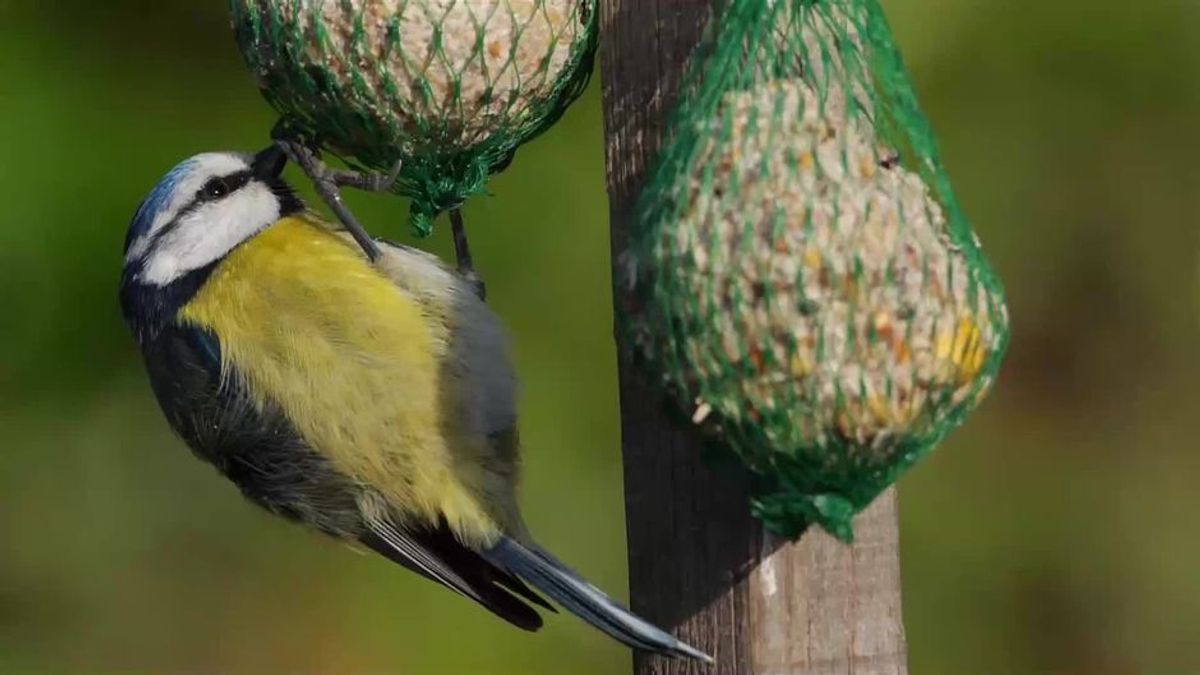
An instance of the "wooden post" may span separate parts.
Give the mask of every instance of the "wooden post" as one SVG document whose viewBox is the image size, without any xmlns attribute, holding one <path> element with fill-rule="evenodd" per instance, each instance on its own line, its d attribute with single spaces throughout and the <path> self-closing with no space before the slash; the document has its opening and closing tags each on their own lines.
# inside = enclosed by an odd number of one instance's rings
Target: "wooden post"
<svg viewBox="0 0 1200 675">
<path fill-rule="evenodd" d="M 692 431 L 670 422 L 658 395 L 633 368 L 622 345 L 619 368 L 632 609 L 717 658 L 717 667 L 640 655 L 634 657 L 637 675 L 719 674 L 724 675 L 906 675 L 906 652 L 901 613 L 896 497 L 891 490 L 857 520 L 857 544 L 848 548 L 814 529 L 795 544 L 774 540 L 748 514 L 746 487 L 737 478 L 711 470 L 701 460 L 698 440 Z M 602 62 L 614 262 L 625 248 L 627 219 L 661 141 L 687 59 L 709 17 L 713 0 L 601 0 Z M 619 313 L 626 306 L 618 286 L 614 305 Z"/>
</svg>

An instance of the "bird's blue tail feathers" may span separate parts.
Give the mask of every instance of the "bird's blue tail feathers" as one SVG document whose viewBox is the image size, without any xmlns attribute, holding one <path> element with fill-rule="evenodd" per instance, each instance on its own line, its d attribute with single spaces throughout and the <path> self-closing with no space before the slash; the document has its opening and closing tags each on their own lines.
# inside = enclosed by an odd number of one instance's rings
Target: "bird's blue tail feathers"
<svg viewBox="0 0 1200 675">
<path fill-rule="evenodd" d="M 564 608 L 615 639 L 632 647 L 654 653 L 699 660 L 712 663 L 712 658 L 635 615 L 575 573 L 547 552 L 535 546 L 527 546 L 507 537 L 483 554 L 490 562 L 514 574 L 556 602 Z"/>
</svg>

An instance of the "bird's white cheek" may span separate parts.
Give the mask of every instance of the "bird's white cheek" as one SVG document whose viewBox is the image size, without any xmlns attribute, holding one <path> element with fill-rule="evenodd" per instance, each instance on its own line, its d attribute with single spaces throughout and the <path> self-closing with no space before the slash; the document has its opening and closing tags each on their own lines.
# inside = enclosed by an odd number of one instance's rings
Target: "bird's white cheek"
<svg viewBox="0 0 1200 675">
<path fill-rule="evenodd" d="M 203 206 L 186 216 L 158 247 L 148 263 L 142 276 L 144 281 L 158 285 L 166 285 L 190 272 L 204 267 L 222 258 L 240 243 L 276 221 L 280 215 L 277 199 L 265 186 L 253 185 L 228 199 Z"/>
<path fill-rule="evenodd" d="M 170 283 L 182 275 L 178 259 L 173 255 L 164 252 L 160 252 L 151 258 L 140 276 L 141 280 L 148 283 L 162 286 Z"/>
</svg>

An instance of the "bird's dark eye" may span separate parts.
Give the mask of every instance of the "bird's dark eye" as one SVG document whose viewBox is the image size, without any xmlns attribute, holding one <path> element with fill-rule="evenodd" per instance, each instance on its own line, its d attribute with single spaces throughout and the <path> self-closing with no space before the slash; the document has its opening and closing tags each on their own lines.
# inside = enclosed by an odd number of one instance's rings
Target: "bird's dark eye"
<svg viewBox="0 0 1200 675">
<path fill-rule="evenodd" d="M 213 178 L 204 185 L 201 191 L 204 198 L 212 200 L 218 199 L 223 197 L 231 192 L 230 186 L 224 178 Z"/>
</svg>

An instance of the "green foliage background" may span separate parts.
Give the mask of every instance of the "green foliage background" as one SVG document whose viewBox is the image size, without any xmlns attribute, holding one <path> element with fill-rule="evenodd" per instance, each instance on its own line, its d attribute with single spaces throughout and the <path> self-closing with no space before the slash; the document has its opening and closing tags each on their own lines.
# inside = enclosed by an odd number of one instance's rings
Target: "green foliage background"
<svg viewBox="0 0 1200 675">
<path fill-rule="evenodd" d="M 887 0 L 886 4 L 961 196 L 1009 290 L 1016 333 L 999 389 L 972 422 L 902 482 L 904 577 L 912 670 L 917 675 L 979 673 L 1112 675 L 1200 673 L 1200 544 L 1196 535 L 1200 466 L 1200 222 L 1200 5 L 1182 0 L 1011 0 Z M 463 601 L 391 566 L 259 514 L 172 438 L 152 399 L 114 299 L 124 230 L 137 203 L 163 172 L 183 157 L 207 149 L 260 147 L 272 120 L 236 54 L 221 1 L 0 1 L 0 478 L 0 673 L 337 673 L 471 674 L 628 672 L 628 654 L 569 618 L 556 618 L 536 637 L 510 629 Z M 495 307 L 511 325 L 523 384 L 527 517 L 544 542 L 609 590 L 626 587 L 599 91 L 595 86 L 554 131 L 529 147 L 466 216 Z M 384 197 L 355 196 L 352 203 L 376 233 L 406 238 L 404 206 Z M 429 245 L 446 253 L 445 228 Z"/>
</svg>

